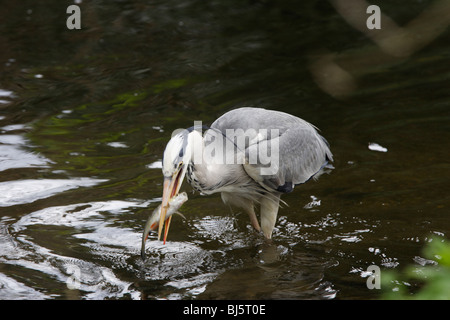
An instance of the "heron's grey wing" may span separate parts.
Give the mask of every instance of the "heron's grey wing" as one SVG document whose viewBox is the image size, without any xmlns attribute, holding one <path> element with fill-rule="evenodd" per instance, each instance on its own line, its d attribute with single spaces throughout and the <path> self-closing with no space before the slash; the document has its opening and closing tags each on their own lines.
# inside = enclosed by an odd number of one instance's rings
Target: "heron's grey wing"
<svg viewBox="0 0 450 320">
<path fill-rule="evenodd" d="M 225 133 L 226 129 L 243 130 L 246 138 L 245 149 L 245 162 L 244 167 L 248 175 L 268 190 L 276 190 L 282 192 L 290 192 L 298 184 L 304 183 L 317 173 L 328 161 L 332 161 L 332 154 L 325 139 L 316 131 L 315 127 L 300 118 L 281 112 L 256 108 L 241 108 L 230 111 L 215 121 L 211 127 L 218 129 Z"/>
<path fill-rule="evenodd" d="M 325 139 L 319 135 L 315 129 L 298 125 L 287 130 L 278 137 L 251 145 L 246 151 L 247 158 L 250 161 L 244 165 L 246 172 L 254 179 L 267 188 L 274 189 L 281 192 L 291 192 L 296 185 L 304 183 L 316 174 L 333 158 Z M 256 163 L 251 162 L 251 156 L 257 154 L 261 159 Z M 270 158 L 270 162 L 266 161 Z"/>
</svg>

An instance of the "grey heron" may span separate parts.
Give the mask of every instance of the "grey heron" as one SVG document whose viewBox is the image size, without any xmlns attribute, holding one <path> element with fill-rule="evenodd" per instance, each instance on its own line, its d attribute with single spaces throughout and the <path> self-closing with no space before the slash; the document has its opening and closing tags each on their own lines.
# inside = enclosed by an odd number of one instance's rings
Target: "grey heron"
<svg viewBox="0 0 450 320">
<path fill-rule="evenodd" d="M 270 239 L 275 226 L 280 203 L 280 195 L 293 191 L 295 186 L 306 182 L 316 175 L 333 157 L 327 141 L 317 132 L 316 127 L 304 120 L 287 113 L 259 108 L 245 107 L 229 111 L 216 120 L 204 132 L 199 125 L 182 131 L 172 136 L 164 151 L 162 171 L 164 178 L 161 217 L 159 223 L 158 238 L 160 239 L 163 225 L 165 220 L 164 242 L 165 242 L 171 218 L 165 219 L 169 201 L 177 195 L 185 176 L 193 188 L 205 195 L 220 193 L 224 203 L 242 209 L 248 213 L 251 224 L 256 231 L 262 232 L 266 239 Z M 258 204 L 260 209 L 260 224 L 256 216 L 255 208 Z"/>
</svg>

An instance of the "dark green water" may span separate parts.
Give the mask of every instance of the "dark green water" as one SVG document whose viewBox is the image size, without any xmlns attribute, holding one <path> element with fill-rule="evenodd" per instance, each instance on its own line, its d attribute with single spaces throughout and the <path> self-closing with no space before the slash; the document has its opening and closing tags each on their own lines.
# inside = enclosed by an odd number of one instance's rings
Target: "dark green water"
<svg viewBox="0 0 450 320">
<path fill-rule="evenodd" d="M 0 256 L 0 299 L 376 299 L 381 291 L 366 288 L 368 265 L 401 272 L 406 265 L 424 263 L 420 252 L 432 234 L 450 235 L 448 183 L 449 179 L 450 97 L 449 31 L 444 27 L 432 38 L 428 28 L 413 31 L 413 39 L 431 39 L 409 53 L 399 42 L 396 56 L 386 52 L 350 24 L 327 1 L 84 1 L 80 4 L 82 30 L 67 30 L 66 25 L 68 1 L 21 1 L 2 4 L 0 12 Z M 292 113 L 316 125 L 330 143 L 335 158 L 334 169 L 282 198 L 290 205 L 281 209 L 271 245 L 251 230 L 246 213 L 230 212 L 218 195 L 207 197 L 189 193 L 190 200 L 180 209 L 187 219 L 174 217 L 166 246 L 157 241 L 153 233 L 147 244 L 148 261 L 143 262 L 139 257 L 141 234 L 148 215 L 158 205 L 162 191 L 161 155 L 174 129 L 192 126 L 195 119 L 208 124 L 228 110 L 243 105 L 255 105 Z M 434 26 L 438 20 L 422 14 L 437 1 L 397 1 L 379 4 L 383 12 L 402 26 L 422 15 L 426 26 Z"/>
</svg>

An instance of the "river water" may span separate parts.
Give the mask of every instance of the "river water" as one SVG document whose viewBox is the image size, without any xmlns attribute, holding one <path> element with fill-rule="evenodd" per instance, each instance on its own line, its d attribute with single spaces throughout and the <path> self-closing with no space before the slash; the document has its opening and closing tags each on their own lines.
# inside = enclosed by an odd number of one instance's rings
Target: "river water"
<svg viewBox="0 0 450 320">
<path fill-rule="evenodd" d="M 381 290 L 367 288 L 368 266 L 401 272 L 408 265 L 428 264 L 421 250 L 433 234 L 448 237 L 450 231 L 448 183 L 449 179 L 450 86 L 449 33 L 442 15 L 449 11 L 445 1 L 378 1 L 382 12 L 381 31 L 361 28 L 350 11 L 339 1 L 158 1 L 78 1 L 81 12 L 81 30 L 66 28 L 68 1 L 25 1 L 4 3 L 0 12 L 0 257 L 0 299 L 379 299 Z M 174 217 L 165 246 L 152 233 L 147 244 L 147 261 L 140 260 L 141 235 L 148 216 L 161 200 L 162 186 L 161 160 L 164 147 L 174 129 L 192 126 L 196 119 L 208 124 L 233 107 L 253 105 L 292 113 L 316 125 L 329 142 L 336 161 L 317 181 L 310 181 L 284 197 L 271 244 L 250 228 L 248 215 L 224 206 L 219 195 L 205 197 L 194 193 L 186 182 L 181 189 L 189 192 L 189 200 L 180 210 L 186 218 Z"/>
</svg>

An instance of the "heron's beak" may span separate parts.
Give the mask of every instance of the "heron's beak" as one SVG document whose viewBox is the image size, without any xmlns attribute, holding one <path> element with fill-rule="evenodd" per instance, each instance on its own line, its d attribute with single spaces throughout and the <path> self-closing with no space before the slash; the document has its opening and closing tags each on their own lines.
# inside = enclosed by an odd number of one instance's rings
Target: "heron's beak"
<svg viewBox="0 0 450 320">
<path fill-rule="evenodd" d="M 169 204 L 170 200 L 178 194 L 180 188 L 184 178 L 186 170 L 185 171 L 185 166 L 181 166 L 173 175 L 172 177 L 165 177 L 164 181 L 162 202 L 161 209 L 161 213 L 158 232 L 158 240 L 160 239 L 163 225 L 165 220 L 164 236 L 163 240 L 165 244 L 170 224 L 171 220 L 171 216 L 167 220 L 165 219 Z"/>
</svg>

